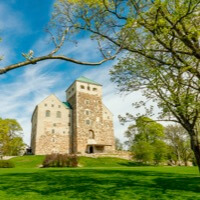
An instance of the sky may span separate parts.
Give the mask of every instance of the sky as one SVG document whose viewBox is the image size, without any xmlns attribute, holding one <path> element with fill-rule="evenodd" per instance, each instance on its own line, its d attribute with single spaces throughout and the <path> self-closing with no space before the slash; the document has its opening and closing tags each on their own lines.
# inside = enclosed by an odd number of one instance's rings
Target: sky
<svg viewBox="0 0 200 200">
<path fill-rule="evenodd" d="M 18 69 L 13 70 L 3 75 L 0 75 L 0 117 L 5 118 L 15 118 L 21 125 L 24 132 L 24 140 L 26 144 L 30 145 L 31 123 L 31 119 L 32 113 L 36 105 L 49 95 L 54 94 L 62 101 L 66 101 L 65 91 L 72 82 L 80 76 L 84 76 L 93 80 L 103 85 L 103 103 L 110 109 L 114 116 L 114 122 L 115 136 L 125 142 L 124 133 L 128 125 L 123 126 L 119 124 L 118 115 L 125 115 L 126 111 L 133 114 L 138 112 L 132 107 L 132 103 L 142 99 L 141 94 L 137 92 L 130 94 L 119 94 L 115 84 L 110 81 L 109 71 L 113 65 L 117 63 L 117 60 L 110 61 L 100 66 L 87 66 L 79 65 L 64 61 L 52 60 L 48 61 L 43 61 L 35 65 L 31 65 Z M 4 58 L 0 63 L 0 67 L 4 67 L 10 64 L 16 63 L 25 60 L 21 53 L 27 53 L 30 49 L 34 51 L 34 56 L 44 55 L 52 50 L 52 46 L 49 39 L 49 35 L 45 32 L 45 28 L 50 20 L 53 9 L 54 0 L 0 0 L 0 36 L 2 40 L 0 43 L 0 53 Z M 98 54 L 92 41 L 87 36 L 79 39 L 78 45 L 71 44 L 66 44 L 62 50 L 67 56 L 85 61 L 95 60 L 99 60 Z"/>
</svg>

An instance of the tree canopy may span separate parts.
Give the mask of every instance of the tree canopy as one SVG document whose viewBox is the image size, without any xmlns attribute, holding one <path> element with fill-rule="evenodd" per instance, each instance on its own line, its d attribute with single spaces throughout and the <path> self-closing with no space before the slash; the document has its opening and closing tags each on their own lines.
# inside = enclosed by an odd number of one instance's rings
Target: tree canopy
<svg viewBox="0 0 200 200">
<path fill-rule="evenodd" d="M 19 155 L 24 147 L 25 145 L 22 138 L 22 129 L 19 123 L 14 119 L 4 119 L 0 118 L 0 154 L 3 155 L 11 156 L 14 155 Z"/>
</svg>

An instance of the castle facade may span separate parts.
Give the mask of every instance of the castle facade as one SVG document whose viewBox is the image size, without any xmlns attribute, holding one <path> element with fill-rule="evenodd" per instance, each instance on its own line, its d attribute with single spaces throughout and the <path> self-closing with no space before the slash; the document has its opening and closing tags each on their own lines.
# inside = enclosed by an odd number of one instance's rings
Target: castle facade
<svg viewBox="0 0 200 200">
<path fill-rule="evenodd" d="M 37 105 L 33 113 L 32 117 L 31 148 L 34 155 L 44 155 L 54 153 L 78 153 L 82 154 L 89 153 L 110 153 L 115 151 L 115 144 L 113 124 L 113 115 L 106 106 L 102 103 L 102 85 L 84 77 L 79 77 L 66 91 L 66 102 L 62 102 L 53 94 L 44 99 L 42 102 Z"/>
</svg>

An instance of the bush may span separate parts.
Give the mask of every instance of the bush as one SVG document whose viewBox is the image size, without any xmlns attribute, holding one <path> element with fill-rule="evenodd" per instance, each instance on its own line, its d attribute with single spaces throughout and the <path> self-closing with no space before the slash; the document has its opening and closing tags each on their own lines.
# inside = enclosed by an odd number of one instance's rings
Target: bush
<svg viewBox="0 0 200 200">
<path fill-rule="evenodd" d="M 14 163 L 8 160 L 0 160 L 0 168 L 14 168 L 15 167 Z"/>
<path fill-rule="evenodd" d="M 43 167 L 77 167 L 78 165 L 78 159 L 76 155 L 70 154 L 53 154 L 49 155 L 46 155 L 46 156 L 43 162 Z"/>
</svg>

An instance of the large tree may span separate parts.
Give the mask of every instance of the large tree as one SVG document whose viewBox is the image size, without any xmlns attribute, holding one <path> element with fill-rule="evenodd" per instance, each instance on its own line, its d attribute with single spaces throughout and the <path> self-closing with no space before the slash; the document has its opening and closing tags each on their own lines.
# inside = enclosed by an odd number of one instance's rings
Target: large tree
<svg viewBox="0 0 200 200">
<path fill-rule="evenodd" d="M 99 45 L 99 49 L 105 58 L 109 55 L 115 54 L 123 50 L 125 50 L 122 58 L 111 73 L 113 82 L 116 82 L 120 90 L 129 92 L 142 90 L 145 97 L 156 102 L 160 108 L 162 113 L 160 117 L 180 123 L 187 131 L 190 137 L 192 150 L 193 150 L 200 170 L 200 154 L 199 127 L 199 117 L 200 105 L 199 93 L 200 89 L 199 85 L 200 77 L 199 63 L 200 57 L 200 46 L 199 42 L 200 32 L 200 22 L 199 18 L 200 8 L 200 0 L 157 0 L 153 1 L 149 0 L 128 0 L 124 1 L 120 0 L 97 0 L 93 1 L 87 0 L 58 0 L 56 4 L 53 21 L 54 26 L 61 33 L 68 28 L 73 33 L 80 34 L 83 32 L 88 31 L 93 39 L 96 39 Z"/>
<path fill-rule="evenodd" d="M 19 123 L 14 119 L 4 119 L 0 118 L 0 154 L 3 155 L 10 156 L 15 155 L 19 155 L 25 146 L 25 145 L 22 138 L 22 129 Z"/>
</svg>

